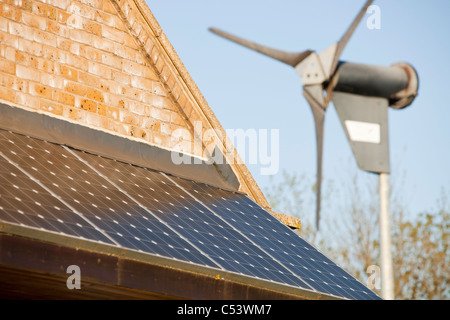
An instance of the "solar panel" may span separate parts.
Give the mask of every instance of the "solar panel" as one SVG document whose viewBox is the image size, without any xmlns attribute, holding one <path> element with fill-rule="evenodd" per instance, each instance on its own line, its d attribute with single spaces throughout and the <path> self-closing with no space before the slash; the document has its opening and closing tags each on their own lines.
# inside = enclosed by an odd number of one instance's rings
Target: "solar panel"
<svg viewBox="0 0 450 320">
<path fill-rule="evenodd" d="M 105 243 L 203 266 L 343 298 L 354 299 L 378 299 L 377 296 L 245 195 L 122 162 L 6 131 L 0 129 L 0 220 L 11 223 Z"/>
<path fill-rule="evenodd" d="M 11 223 L 66 235 L 88 239 L 105 243 L 113 244 L 113 242 L 96 229 L 94 226 L 71 210 L 60 201 L 43 188 L 15 165 L 4 158 L 0 156 L 0 220 Z M 1 150 L 9 150 L 11 154 L 20 156 L 23 152 L 20 153 L 15 151 L 14 142 L 9 139 L 5 140 L 4 132 L 0 131 L 0 144 Z"/>
<path fill-rule="evenodd" d="M 1 206 L 5 207 L 5 214 L 21 219 L 15 222 L 11 217 L 5 221 L 17 223 L 50 231 L 59 231 L 67 227 L 79 227 L 73 235 L 83 237 L 90 240 L 101 241 L 130 249 L 213 267 L 218 267 L 209 258 L 201 254 L 170 229 L 151 215 L 104 179 L 98 175 L 76 157 L 68 150 L 58 145 L 0 130 L 0 147 L 2 151 L 3 164 L 7 158 L 15 165 L 8 162 L 5 173 L 19 171 L 23 174 L 17 180 L 33 177 L 41 189 L 46 192 L 45 199 L 41 199 L 42 203 L 54 204 L 51 212 L 63 222 L 52 229 L 52 216 L 42 214 L 43 210 L 36 206 L 31 207 L 29 203 L 38 202 L 36 193 L 26 189 L 13 190 L 13 194 L 17 199 L 19 194 L 25 199 L 29 199 L 27 210 L 28 216 L 20 217 L 16 214 L 18 210 L 25 211 L 21 201 L 12 202 L 8 196 L 2 196 Z M 14 179 L 3 179 L 9 183 L 14 183 Z M 35 217 L 38 213 L 43 216 L 40 220 Z M 42 224 L 36 226 L 36 220 Z M 25 185 L 29 182 L 24 180 Z M 37 185 L 34 190 L 38 190 Z"/>
<path fill-rule="evenodd" d="M 103 176 L 107 176 L 109 181 L 128 194 L 132 195 L 146 208 L 192 244 L 200 251 L 212 258 L 222 269 L 233 272 L 267 280 L 296 286 L 306 289 L 311 289 L 308 285 L 265 253 L 257 246 L 244 237 L 241 233 L 230 226 L 222 219 L 216 215 L 186 193 L 160 173 L 117 161 L 91 155 L 86 153 L 76 152 L 80 157 L 91 165 Z"/>
<path fill-rule="evenodd" d="M 378 297 L 371 291 L 320 252 L 305 241 L 250 199 L 244 195 L 216 188 L 200 183 L 183 179 L 172 177 L 175 182 L 206 206 L 237 229 L 253 243 L 261 248 L 271 256 L 289 269 L 316 290 L 323 293 L 351 299 L 377 299 Z"/>
</svg>

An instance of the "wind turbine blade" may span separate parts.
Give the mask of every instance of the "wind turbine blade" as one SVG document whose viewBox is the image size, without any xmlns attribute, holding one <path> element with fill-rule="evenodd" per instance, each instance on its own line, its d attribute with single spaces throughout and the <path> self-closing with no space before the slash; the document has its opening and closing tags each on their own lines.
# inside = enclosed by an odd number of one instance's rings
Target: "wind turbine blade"
<svg viewBox="0 0 450 320">
<path fill-rule="evenodd" d="M 272 58 L 289 65 L 295 67 L 313 52 L 309 50 L 299 53 L 295 53 L 283 51 L 267 47 L 247 40 L 233 35 L 215 28 L 209 28 L 209 32 L 210 31 L 220 36 L 250 49 L 258 52 Z"/>
<path fill-rule="evenodd" d="M 337 67 L 339 62 L 339 60 L 348 42 L 364 16 L 366 14 L 367 10 L 374 0 L 368 0 L 363 7 L 346 32 L 342 37 L 337 44 L 337 46 L 336 50 L 331 69 L 331 75 L 333 74 Z"/>
<path fill-rule="evenodd" d="M 321 206 L 321 195 L 322 173 L 323 144 L 324 132 L 324 121 L 325 113 L 326 109 L 324 105 L 323 94 L 322 92 L 323 90 L 321 85 L 317 85 L 315 86 L 305 86 L 303 90 L 303 94 L 310 106 L 314 117 L 316 136 L 317 148 L 316 146 L 317 154 L 317 171 L 316 194 L 316 227 L 319 231 L 320 216 Z"/>
</svg>

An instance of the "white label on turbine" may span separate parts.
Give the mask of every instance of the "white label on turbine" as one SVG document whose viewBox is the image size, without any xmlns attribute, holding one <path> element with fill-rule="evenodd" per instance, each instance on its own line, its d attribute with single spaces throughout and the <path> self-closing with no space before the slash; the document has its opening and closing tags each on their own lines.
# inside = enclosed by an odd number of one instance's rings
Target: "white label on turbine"
<svg viewBox="0 0 450 320">
<path fill-rule="evenodd" d="M 377 144 L 381 143 L 381 132 L 380 125 L 376 123 L 371 123 L 347 120 L 345 123 L 351 140 L 357 142 L 363 142 Z"/>
</svg>

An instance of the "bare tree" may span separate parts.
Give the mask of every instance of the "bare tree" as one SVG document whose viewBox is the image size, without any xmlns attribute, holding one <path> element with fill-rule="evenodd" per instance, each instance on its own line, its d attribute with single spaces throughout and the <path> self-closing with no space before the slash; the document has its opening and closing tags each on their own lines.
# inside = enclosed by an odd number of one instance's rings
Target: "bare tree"
<svg viewBox="0 0 450 320">
<path fill-rule="evenodd" d="M 359 172 L 348 175 L 353 179 L 345 180 L 338 188 L 330 181 L 324 181 L 323 213 L 320 232 L 316 231 L 314 225 L 314 186 L 307 177 L 284 172 L 282 181 L 275 183 L 265 192 L 274 210 L 300 218 L 302 222 L 301 236 L 314 245 L 362 282 L 367 283 L 367 267 L 380 264 L 379 251 L 379 234 L 377 176 Z M 409 212 L 401 197 L 397 183 L 404 183 L 403 176 L 392 182 L 391 207 L 392 246 L 394 261 L 395 293 L 396 299 L 450 299 L 449 269 L 450 255 L 448 250 L 450 229 L 449 208 L 445 191 L 440 197 L 438 208 L 419 215 Z"/>
<path fill-rule="evenodd" d="M 414 221 L 406 221 L 402 216 L 398 216 L 395 224 L 397 227 L 394 234 L 396 240 L 394 243 L 395 248 L 394 263 L 396 267 L 395 287 L 397 297 L 405 299 L 450 299 L 450 285 L 449 281 L 450 259 L 449 247 L 450 241 L 450 211 L 446 199 L 445 193 L 442 194 L 438 208 L 432 211 L 436 213 L 422 213 Z"/>
</svg>

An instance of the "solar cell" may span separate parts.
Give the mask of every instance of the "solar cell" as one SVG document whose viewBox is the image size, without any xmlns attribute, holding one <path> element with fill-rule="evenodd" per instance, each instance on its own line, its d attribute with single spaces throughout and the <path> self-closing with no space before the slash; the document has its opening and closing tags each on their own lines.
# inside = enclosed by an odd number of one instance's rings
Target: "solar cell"
<svg viewBox="0 0 450 320">
<path fill-rule="evenodd" d="M 0 163 L 0 220 L 11 223 L 66 235 L 88 239 L 105 243 L 112 244 L 114 243 L 100 232 L 91 224 L 71 210 L 60 201 L 53 196 L 13 164 L 5 159 L 5 155 L 1 152 Z M 0 140 L 0 144 L 1 150 L 5 150 L 4 140 Z"/>
</svg>

